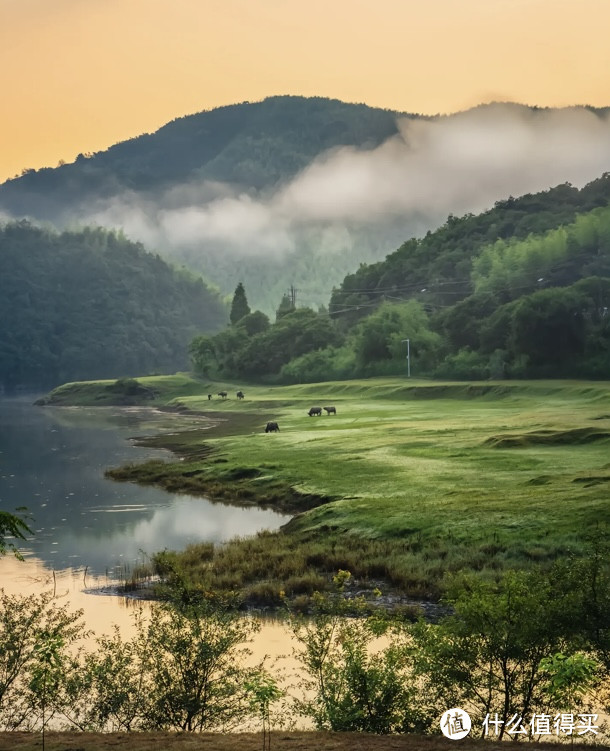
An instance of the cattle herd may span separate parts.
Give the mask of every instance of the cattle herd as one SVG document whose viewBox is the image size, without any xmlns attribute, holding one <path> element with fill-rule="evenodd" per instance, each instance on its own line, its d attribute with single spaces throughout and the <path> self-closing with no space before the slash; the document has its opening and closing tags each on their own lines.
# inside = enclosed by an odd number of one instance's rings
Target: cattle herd
<svg viewBox="0 0 610 751">
<path fill-rule="evenodd" d="M 309 409 L 308 414 L 310 416 L 322 416 L 322 410 L 324 410 L 328 416 L 332 414 L 336 415 L 337 411 L 335 406 L 326 406 L 322 407 L 318 406 L 314 406 Z M 265 431 L 266 433 L 273 432 L 279 432 L 280 430 L 278 423 L 274 421 L 270 421 L 266 423 Z M 228 397 L 228 391 L 220 391 L 216 395 L 224 400 Z M 241 400 L 245 398 L 243 391 L 239 390 L 236 393 L 237 400 Z M 212 400 L 214 394 L 208 394 L 208 400 Z"/>
<path fill-rule="evenodd" d="M 218 392 L 217 396 L 222 397 L 220 398 L 224 400 L 228 397 L 228 392 L 224 391 L 220 391 L 222 392 Z M 236 392 L 236 396 L 238 400 L 244 399 L 245 397 L 244 393 L 241 390 Z M 208 400 L 212 400 L 213 396 L 212 394 L 208 394 L 207 396 Z"/>
<path fill-rule="evenodd" d="M 322 410 L 326 411 L 327 415 L 333 414 L 337 414 L 336 407 L 334 406 L 326 406 L 322 407 L 317 406 L 311 407 L 308 413 L 309 416 L 321 416 Z"/>
<path fill-rule="evenodd" d="M 318 406 L 314 406 L 309 409 L 308 414 L 310 416 L 322 416 L 322 410 L 326 411 L 327 415 L 335 414 L 336 416 L 337 411 L 335 406 L 326 406 L 322 407 Z M 268 422 L 264 432 L 279 432 L 279 427 L 277 422 Z"/>
</svg>

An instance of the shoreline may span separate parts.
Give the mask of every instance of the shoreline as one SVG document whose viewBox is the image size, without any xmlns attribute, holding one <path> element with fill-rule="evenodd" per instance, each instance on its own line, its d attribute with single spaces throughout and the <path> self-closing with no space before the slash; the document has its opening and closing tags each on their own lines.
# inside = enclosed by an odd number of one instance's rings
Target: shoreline
<svg viewBox="0 0 610 751">
<path fill-rule="evenodd" d="M 328 592 L 338 571 L 349 571 L 361 590 L 380 582 L 385 595 L 423 603 L 438 603 L 451 577 L 466 572 L 488 581 L 498 580 L 508 570 L 548 569 L 556 559 L 587 554 L 586 529 L 607 515 L 607 489 L 610 478 L 606 445 L 610 439 L 609 383 L 572 381 L 471 384 L 439 383 L 405 384 L 404 379 L 382 378 L 287 386 L 247 385 L 246 400 L 207 398 L 210 393 L 232 392 L 244 385 L 199 383 L 182 376 L 140 379 L 159 396 L 147 406 L 200 422 L 188 430 L 175 429 L 133 439 L 139 445 L 171 451 L 170 460 L 132 464 L 109 471 L 111 477 L 205 497 L 226 504 L 278 508 L 294 516 L 279 531 L 242 538 L 221 545 L 201 544 L 155 557 L 165 572 L 178 568 L 191 585 L 210 592 L 238 592 L 247 606 L 279 606 L 286 596 L 304 609 L 313 592 Z M 89 406 L 104 384 L 75 385 L 79 405 L 86 390 Z M 314 404 L 333 404 L 337 410 L 330 416 L 308 417 Z M 282 432 L 265 434 L 264 425 L 278 420 Z M 70 402 L 71 386 L 61 387 L 63 403 Z"/>
<path fill-rule="evenodd" d="M 201 463 L 224 463 L 219 449 L 207 443 L 199 442 L 199 434 L 219 428 L 221 435 L 241 435 L 244 428 L 253 425 L 252 415 L 246 416 L 235 412 L 199 411 L 179 405 L 152 407 L 165 414 L 186 415 L 208 419 L 212 423 L 206 427 L 132 438 L 134 445 L 149 448 L 157 448 L 169 451 L 176 457 L 175 461 L 152 460 L 136 464 L 128 464 L 106 470 L 104 474 L 114 481 L 156 486 L 173 493 L 182 493 L 204 497 L 211 502 L 242 507 L 252 506 L 292 514 L 292 519 L 282 526 L 276 534 L 289 530 L 299 513 L 342 499 L 300 492 L 287 483 L 266 482 L 262 471 L 255 468 L 245 468 L 219 480 L 206 475 Z M 409 620 L 415 620 L 422 614 L 428 622 L 435 622 L 448 613 L 448 609 L 437 601 L 414 598 L 399 592 L 389 582 L 380 580 L 364 583 L 354 579 L 346 600 L 362 596 L 371 610 L 402 611 Z M 255 603 L 241 602 L 239 609 L 249 613 L 279 613 L 284 605 L 274 596 Z M 146 585 L 140 591 L 124 592 L 118 585 L 105 592 L 88 592 L 92 594 L 125 596 L 130 599 L 156 600 L 161 599 L 146 591 Z M 311 602 L 308 596 L 307 603 L 299 602 L 299 609 L 307 614 L 311 609 Z M 331 588 L 332 575 L 328 571 L 328 578 L 326 592 Z M 373 594 L 383 586 L 383 595 Z"/>
</svg>

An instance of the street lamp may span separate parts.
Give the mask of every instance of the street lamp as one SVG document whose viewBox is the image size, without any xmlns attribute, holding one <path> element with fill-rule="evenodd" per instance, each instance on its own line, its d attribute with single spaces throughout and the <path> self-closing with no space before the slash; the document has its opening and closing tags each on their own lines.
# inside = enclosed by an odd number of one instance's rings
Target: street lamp
<svg viewBox="0 0 610 751">
<path fill-rule="evenodd" d="M 406 359 L 407 357 L 408 371 L 408 377 L 410 377 L 410 339 L 406 339 L 404 340 L 400 340 L 404 343 L 405 341 L 407 344 L 407 354 Z"/>
</svg>

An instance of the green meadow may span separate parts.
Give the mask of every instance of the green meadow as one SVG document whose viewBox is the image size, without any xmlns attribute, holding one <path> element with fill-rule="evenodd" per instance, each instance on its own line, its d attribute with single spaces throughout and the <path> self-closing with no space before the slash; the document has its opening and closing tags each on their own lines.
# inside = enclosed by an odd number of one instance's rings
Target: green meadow
<svg viewBox="0 0 610 751">
<path fill-rule="evenodd" d="M 558 557 L 581 554 L 590 540 L 605 535 L 610 499 L 610 383 L 553 381 L 449 383 L 387 378 L 281 387 L 199 383 L 183 376 L 138 379 L 157 394 L 155 402 L 208 415 L 209 425 L 180 434 L 161 435 L 147 442 L 172 448 L 183 461 L 129 466 L 110 474 L 116 478 L 152 483 L 229 502 L 275 506 L 296 513 L 291 522 L 279 533 L 266 533 L 222 546 L 202 545 L 159 557 L 162 565 L 180 563 L 196 583 L 209 590 L 239 591 L 249 603 L 275 602 L 285 596 L 299 599 L 324 586 L 339 568 L 349 569 L 362 587 L 378 585 L 415 597 L 438 598 L 448 575 L 469 569 L 491 578 L 506 569 L 548 565 Z M 337 415 L 307 416 L 310 406 L 336 406 Z M 280 432 L 266 434 L 263 430 L 268 419 L 278 421 Z M 242 387 L 246 398 L 239 402 L 234 394 Z M 215 395 L 222 390 L 229 392 L 226 401 Z"/>
</svg>

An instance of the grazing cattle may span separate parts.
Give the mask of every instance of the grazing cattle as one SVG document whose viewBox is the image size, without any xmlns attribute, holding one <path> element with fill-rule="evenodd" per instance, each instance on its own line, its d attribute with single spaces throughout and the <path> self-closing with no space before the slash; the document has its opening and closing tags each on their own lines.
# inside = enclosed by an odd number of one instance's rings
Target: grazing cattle
<svg viewBox="0 0 610 751">
<path fill-rule="evenodd" d="M 334 414 L 336 414 L 336 407 L 334 406 L 325 406 L 324 409 L 326 411 L 327 415 Z"/>
<path fill-rule="evenodd" d="M 315 416 L 313 415 L 321 416 L 322 412 L 322 408 L 318 406 L 314 407 L 311 407 L 308 413 L 309 416 Z"/>
<path fill-rule="evenodd" d="M 280 432 L 279 426 L 277 422 L 271 421 L 267 423 L 265 430 L 266 433 L 271 432 Z"/>
<path fill-rule="evenodd" d="M 212 394 L 208 394 L 208 400 L 211 400 L 212 398 Z"/>
<path fill-rule="evenodd" d="M 237 391 L 236 395 L 239 400 L 244 399 L 244 393 L 240 390 L 241 391 Z"/>
<path fill-rule="evenodd" d="M 226 399 L 228 394 L 226 391 L 221 391 L 220 393 L 219 391 L 217 395 L 221 397 L 222 399 Z"/>
</svg>

